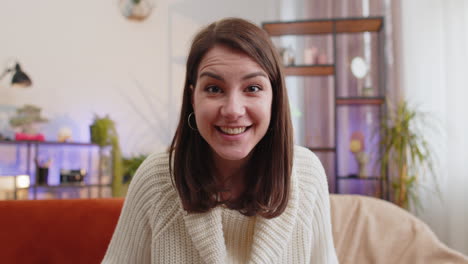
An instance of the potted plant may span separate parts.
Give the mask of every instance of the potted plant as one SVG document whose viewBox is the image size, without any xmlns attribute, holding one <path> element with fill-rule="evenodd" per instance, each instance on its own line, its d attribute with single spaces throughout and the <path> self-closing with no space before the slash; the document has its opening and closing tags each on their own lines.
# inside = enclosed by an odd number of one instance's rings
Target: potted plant
<svg viewBox="0 0 468 264">
<path fill-rule="evenodd" d="M 16 115 L 10 118 L 10 124 L 12 127 L 17 129 L 17 133 L 15 133 L 15 140 L 31 140 L 44 141 L 45 139 L 43 134 L 38 133 L 38 124 L 48 122 L 48 119 L 41 117 L 41 108 L 33 105 L 25 105 L 18 109 Z"/>
<path fill-rule="evenodd" d="M 124 184 L 129 184 L 131 180 L 135 174 L 137 170 L 142 163 L 147 157 L 147 155 L 137 155 L 139 156 L 135 156 L 128 158 L 123 158 L 123 172 L 124 170 L 123 176 L 123 180 Z"/>
<path fill-rule="evenodd" d="M 429 129 L 425 114 L 416 110 L 411 108 L 406 101 L 402 101 L 393 109 L 383 116 L 380 128 L 380 144 L 382 151 L 381 164 L 380 168 L 382 177 L 390 180 L 393 194 L 392 201 L 401 207 L 408 209 L 410 205 L 414 205 L 416 210 L 421 207 L 416 190 L 417 185 L 419 185 L 422 176 L 426 174 L 434 176 L 433 163 L 433 156 L 426 138 L 421 129 Z"/>
<path fill-rule="evenodd" d="M 96 115 L 93 122 L 90 127 L 91 141 L 92 142 L 102 147 L 106 146 L 111 145 L 112 147 L 113 174 L 112 189 L 112 193 L 114 197 L 120 197 L 125 195 L 125 190 L 123 184 L 123 174 L 122 157 L 119 142 L 118 135 L 116 130 L 114 121 L 108 116 L 100 117 Z"/>
</svg>

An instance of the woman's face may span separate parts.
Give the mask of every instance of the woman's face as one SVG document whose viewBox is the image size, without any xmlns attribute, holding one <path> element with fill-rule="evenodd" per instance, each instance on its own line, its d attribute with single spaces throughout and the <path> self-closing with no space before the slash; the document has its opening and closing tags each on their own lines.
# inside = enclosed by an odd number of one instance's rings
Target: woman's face
<svg viewBox="0 0 468 264">
<path fill-rule="evenodd" d="M 202 59 L 198 69 L 196 86 L 190 88 L 194 89 L 192 100 L 198 131 L 210 146 L 217 158 L 226 161 L 238 161 L 245 160 L 257 144 L 267 132 L 271 118 L 272 88 L 267 74 L 255 61 L 245 54 L 221 45 L 217 45 L 208 51 Z"/>
</svg>

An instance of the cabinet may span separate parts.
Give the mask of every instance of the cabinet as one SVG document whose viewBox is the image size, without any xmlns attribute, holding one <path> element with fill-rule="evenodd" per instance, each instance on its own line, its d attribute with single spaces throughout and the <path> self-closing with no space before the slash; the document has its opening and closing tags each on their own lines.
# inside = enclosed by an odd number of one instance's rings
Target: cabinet
<svg viewBox="0 0 468 264">
<path fill-rule="evenodd" d="M 111 197 L 112 170 L 111 147 L 101 147 L 95 144 L 27 141 L 0 141 L 0 199 L 56 199 L 79 198 L 92 198 Z"/>
<path fill-rule="evenodd" d="M 299 40 L 293 43 L 297 62 L 292 65 L 284 65 L 288 90 L 293 88 L 288 83 L 289 78 L 302 78 L 303 90 L 299 100 L 303 101 L 303 132 L 302 143 L 318 155 L 325 167 L 329 178 L 330 191 L 337 193 L 355 193 L 376 196 L 388 199 L 388 180 L 379 176 L 380 172 L 379 158 L 381 151 L 379 144 L 379 130 L 380 119 L 386 108 L 385 89 L 384 17 L 365 17 L 361 18 L 346 18 L 277 22 L 266 22 L 262 24 L 263 28 L 273 39 L 274 43 L 278 45 L 282 38 L 295 38 Z M 358 77 L 351 73 L 351 63 L 356 56 L 365 62 L 366 75 Z M 352 152 L 350 147 L 356 140 L 356 136 L 364 149 L 361 153 L 365 154 L 362 167 L 358 165 L 358 152 Z M 307 50 L 314 53 L 326 51 L 319 60 L 302 59 L 308 54 L 297 50 Z"/>
</svg>

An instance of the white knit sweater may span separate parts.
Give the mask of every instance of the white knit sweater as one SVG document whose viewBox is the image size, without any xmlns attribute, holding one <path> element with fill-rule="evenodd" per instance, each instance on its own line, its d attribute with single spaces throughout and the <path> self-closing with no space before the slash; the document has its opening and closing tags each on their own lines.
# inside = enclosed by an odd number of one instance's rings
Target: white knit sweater
<svg viewBox="0 0 468 264">
<path fill-rule="evenodd" d="M 223 219 L 225 208 L 216 208 L 204 213 L 188 213 L 183 210 L 178 194 L 172 184 L 169 172 L 168 153 L 150 155 L 139 168 L 131 184 L 116 228 L 106 254 L 102 263 L 224 263 L 243 256 L 233 257 L 232 254 L 249 254 L 248 263 L 338 263 L 332 237 L 328 188 L 325 174 L 321 163 L 313 153 L 303 147 L 295 147 L 290 197 L 287 207 L 281 215 L 272 219 L 266 219 L 260 216 L 252 218 L 254 225 L 250 240 L 248 238 L 249 234 L 245 234 L 246 243 L 226 242 L 225 236 L 232 240 L 234 235 L 231 231 L 228 235 Z M 239 223 L 243 221 L 245 232 L 249 232 L 248 221 L 238 218 Z"/>
</svg>

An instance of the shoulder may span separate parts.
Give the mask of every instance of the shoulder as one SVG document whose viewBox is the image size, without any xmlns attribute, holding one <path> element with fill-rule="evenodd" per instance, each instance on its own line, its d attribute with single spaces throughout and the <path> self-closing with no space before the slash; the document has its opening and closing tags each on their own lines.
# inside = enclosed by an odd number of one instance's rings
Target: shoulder
<svg viewBox="0 0 468 264">
<path fill-rule="evenodd" d="M 328 187 L 327 178 L 322 164 L 317 156 L 313 152 L 306 148 L 298 146 L 295 146 L 294 151 L 294 161 L 293 170 L 296 175 L 302 193 L 311 195 L 316 194 L 319 192 L 328 192 Z"/>
<path fill-rule="evenodd" d="M 127 195 L 127 199 L 132 200 L 137 203 L 145 204 L 149 207 L 167 207 L 165 206 L 173 207 L 178 205 L 177 202 L 178 200 L 176 191 L 172 184 L 169 168 L 169 153 L 155 153 L 150 155 L 145 159 L 136 172 L 131 182 Z"/>
<path fill-rule="evenodd" d="M 153 175 L 164 173 L 169 173 L 169 155 L 166 151 L 161 153 L 154 153 L 148 156 L 142 163 L 137 171 L 137 173 L 150 174 L 155 174 Z"/>
<path fill-rule="evenodd" d="M 294 146 L 294 163 L 293 165 L 297 173 L 305 174 L 307 175 L 314 174 L 324 174 L 323 167 L 319 159 L 313 152 L 308 149 L 304 147 L 298 146 Z"/>
<path fill-rule="evenodd" d="M 136 172 L 134 177 L 132 180 L 132 184 L 160 184 L 169 181 L 171 181 L 170 177 L 169 166 L 169 157 L 168 153 L 162 152 L 164 153 L 154 153 L 150 155 L 145 159 Z"/>
<path fill-rule="evenodd" d="M 293 171 L 295 175 L 299 192 L 299 212 L 298 216 L 301 221 L 307 228 L 311 228 L 313 226 L 312 222 L 318 221 L 321 209 L 326 208 L 329 202 L 329 198 L 327 178 L 323 167 L 317 156 L 307 148 L 296 146 L 294 150 L 294 160 Z"/>
</svg>

